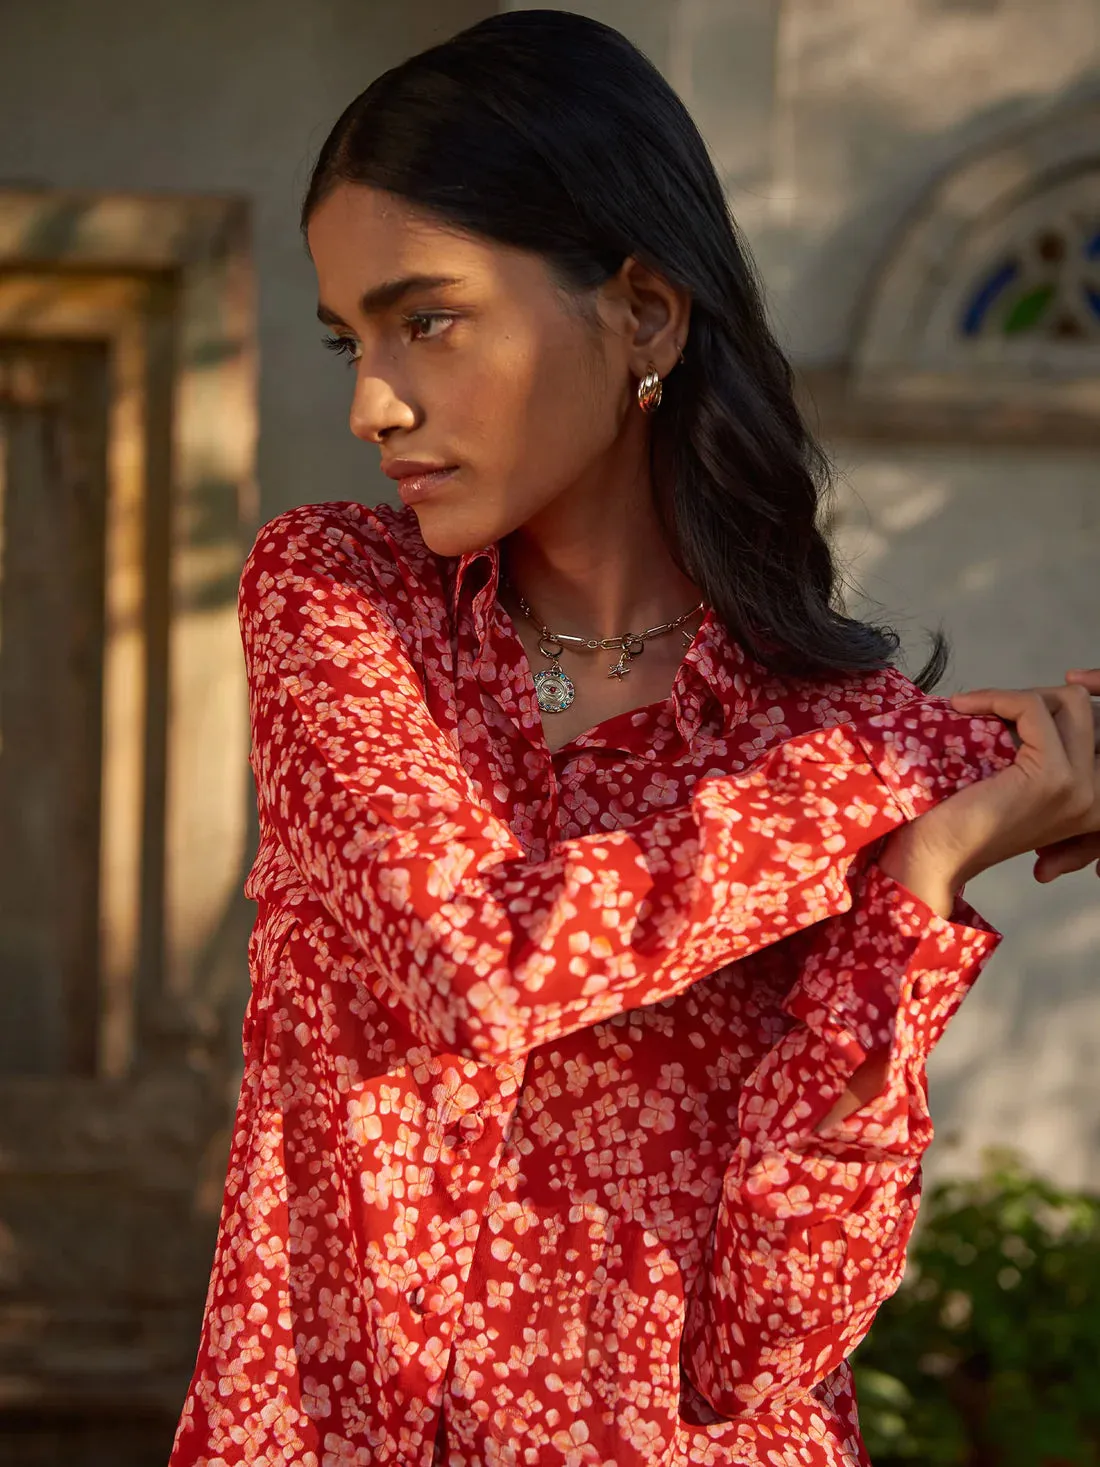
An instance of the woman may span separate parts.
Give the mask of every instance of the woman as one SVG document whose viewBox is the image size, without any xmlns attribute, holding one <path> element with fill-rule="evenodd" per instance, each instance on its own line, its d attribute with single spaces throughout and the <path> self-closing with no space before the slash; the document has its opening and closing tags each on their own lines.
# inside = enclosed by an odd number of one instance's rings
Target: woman
<svg viewBox="0 0 1100 1467">
<path fill-rule="evenodd" d="M 1007 856 L 1057 842 L 1043 875 L 1084 863 L 1098 818 L 1086 688 L 930 699 L 891 666 L 896 640 L 833 609 L 833 562 L 815 523 L 824 468 L 792 402 L 790 379 L 698 133 L 658 73 L 616 32 L 565 13 L 521 12 L 493 18 L 380 78 L 344 112 L 322 150 L 302 213 L 332 347 L 353 365 L 352 432 L 378 447 L 404 508 L 321 503 L 287 513 L 261 531 L 241 581 L 262 842 L 247 890 L 258 901 L 241 1101 L 199 1362 L 171 1461 L 190 1464 L 834 1464 L 864 1462 L 846 1358 L 900 1278 L 930 1127 L 923 1086 L 926 1055 L 996 943 L 959 894 L 966 877 Z"/>
</svg>

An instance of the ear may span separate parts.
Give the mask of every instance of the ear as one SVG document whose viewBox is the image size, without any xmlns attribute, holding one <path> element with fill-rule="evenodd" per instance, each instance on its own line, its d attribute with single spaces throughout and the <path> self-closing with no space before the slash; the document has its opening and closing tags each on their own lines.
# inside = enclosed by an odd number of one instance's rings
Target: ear
<svg viewBox="0 0 1100 1467">
<path fill-rule="evenodd" d="M 601 286 L 604 309 L 600 312 L 620 337 L 628 368 L 638 378 L 644 376 L 651 363 L 663 379 L 678 362 L 689 332 L 691 297 L 689 291 L 673 285 L 659 273 L 632 257 L 628 257 L 615 275 Z"/>
</svg>

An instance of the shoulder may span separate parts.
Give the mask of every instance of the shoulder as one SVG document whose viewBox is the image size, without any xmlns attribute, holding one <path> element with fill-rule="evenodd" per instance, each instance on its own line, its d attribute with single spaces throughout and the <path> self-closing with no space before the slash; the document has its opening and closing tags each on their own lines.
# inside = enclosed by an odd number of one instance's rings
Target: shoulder
<svg viewBox="0 0 1100 1467">
<path fill-rule="evenodd" d="M 373 507 L 352 501 L 300 505 L 277 516 L 260 528 L 242 571 L 242 592 L 263 573 L 281 578 L 316 575 L 385 593 L 390 589 L 397 595 L 402 587 L 412 587 L 422 593 L 440 580 L 437 558 L 426 548 L 413 512 L 383 504 Z"/>
<path fill-rule="evenodd" d="M 353 501 L 300 505 L 275 517 L 260 529 L 244 564 L 240 579 L 238 605 L 242 628 L 291 620 L 297 625 L 305 611 L 307 620 L 331 624 L 366 616 L 395 633 L 410 658 L 419 663 L 423 638 L 441 634 L 446 613 L 441 561 L 424 545 L 413 511 L 384 504 L 372 507 Z"/>
</svg>

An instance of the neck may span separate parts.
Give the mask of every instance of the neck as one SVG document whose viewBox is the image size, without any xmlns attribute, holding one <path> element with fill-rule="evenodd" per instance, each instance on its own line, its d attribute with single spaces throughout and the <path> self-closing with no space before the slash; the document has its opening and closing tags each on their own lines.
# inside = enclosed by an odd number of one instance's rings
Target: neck
<svg viewBox="0 0 1100 1467">
<path fill-rule="evenodd" d="M 601 464 L 535 518 L 506 538 L 502 545 L 503 567 L 510 584 L 525 598 L 538 622 L 558 632 L 589 637 L 615 637 L 672 620 L 701 601 L 699 590 L 674 563 L 653 504 L 648 472 L 643 472 L 644 455 L 636 455 L 633 463 Z"/>
</svg>

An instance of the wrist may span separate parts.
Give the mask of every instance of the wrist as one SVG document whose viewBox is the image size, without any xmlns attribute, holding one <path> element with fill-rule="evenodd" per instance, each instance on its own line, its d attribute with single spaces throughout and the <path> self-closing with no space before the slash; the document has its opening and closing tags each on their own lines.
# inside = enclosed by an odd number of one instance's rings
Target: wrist
<svg viewBox="0 0 1100 1467">
<path fill-rule="evenodd" d="M 918 830 L 919 821 L 901 828 L 887 839 L 878 858 L 878 865 L 885 874 L 923 902 L 940 917 L 948 919 L 967 880 L 966 874 L 946 853 L 929 846 Z"/>
</svg>

